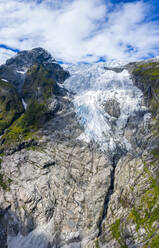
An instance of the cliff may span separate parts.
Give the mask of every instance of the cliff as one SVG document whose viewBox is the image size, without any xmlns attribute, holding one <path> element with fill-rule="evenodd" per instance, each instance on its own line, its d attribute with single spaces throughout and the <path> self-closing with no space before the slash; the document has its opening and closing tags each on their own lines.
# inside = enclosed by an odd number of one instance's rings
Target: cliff
<svg viewBox="0 0 159 248">
<path fill-rule="evenodd" d="M 40 47 L 29 51 L 24 51 L 7 61 L 5 65 L 0 66 L 0 129 L 1 135 L 0 158 L 0 248 L 19 248 L 100 248 L 117 248 L 158 247 L 159 241 L 159 202 L 158 139 L 159 64 L 157 60 L 138 62 L 125 65 L 118 65 L 107 63 L 102 63 L 90 65 L 74 65 L 61 67 L 49 53 Z"/>
</svg>

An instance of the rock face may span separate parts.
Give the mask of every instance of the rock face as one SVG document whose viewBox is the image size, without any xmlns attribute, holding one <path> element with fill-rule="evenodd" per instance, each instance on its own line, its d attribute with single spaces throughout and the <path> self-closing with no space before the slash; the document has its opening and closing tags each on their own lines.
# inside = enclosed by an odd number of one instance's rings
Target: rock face
<svg viewBox="0 0 159 248">
<path fill-rule="evenodd" d="M 119 102 L 118 102 L 114 99 L 110 99 L 106 101 L 105 106 L 105 110 L 110 116 L 118 118 L 120 115 L 120 106 Z"/>
<path fill-rule="evenodd" d="M 158 68 L 159 64 L 158 61 L 147 61 L 128 65 L 127 65 L 133 78 L 134 84 L 144 91 L 144 100 L 145 104 L 149 109 L 149 113 L 144 114 L 144 121 L 142 121 L 142 114 L 140 113 L 135 117 L 135 121 L 131 118 L 129 118 L 125 133 L 128 139 L 133 146 L 133 150 L 120 158 L 116 166 L 114 178 L 114 191 L 109 202 L 107 217 L 103 222 L 102 231 L 103 229 L 102 235 L 99 237 L 98 242 L 99 246 L 104 247 L 158 247 L 159 241 L 159 235 L 158 231 L 159 223 L 159 211 L 158 160 L 158 92 Z M 151 86 L 151 95 L 149 89 Z"/>
<path fill-rule="evenodd" d="M 5 121 L 11 110 L 14 114 L 3 128 L 0 151 L 0 248 L 100 248 L 117 248 L 158 247 L 159 241 L 159 211 L 158 130 L 158 65 L 158 61 L 129 64 L 125 66 L 114 66 L 115 70 L 107 64 L 89 65 L 78 65 L 67 68 L 70 72 L 65 71 L 44 49 L 39 48 L 29 51 L 21 52 L 0 67 L 0 100 L 4 105 L 2 117 L 0 122 Z M 17 71 L 24 71 L 20 75 Z M 6 107 L 10 101 L 10 108 Z M 63 83 L 63 87 L 58 83 Z"/>
<path fill-rule="evenodd" d="M 16 88 L 20 91 L 23 85 L 25 78 L 26 74 L 25 74 L 31 66 L 35 65 L 35 64 L 43 66 L 51 76 L 54 81 L 61 83 L 69 76 L 69 73 L 63 70 L 62 68 L 50 54 L 45 50 L 41 48 L 36 48 L 29 51 L 25 51 L 19 52 L 16 56 L 12 58 L 7 60 L 5 65 L 0 66 L 0 78 L 3 78 L 7 80 L 17 87 Z"/>
</svg>

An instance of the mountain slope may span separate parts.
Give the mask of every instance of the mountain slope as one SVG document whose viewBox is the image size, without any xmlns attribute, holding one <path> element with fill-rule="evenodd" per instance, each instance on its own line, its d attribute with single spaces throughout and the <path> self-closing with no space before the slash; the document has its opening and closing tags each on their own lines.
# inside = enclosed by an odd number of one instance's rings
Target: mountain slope
<svg viewBox="0 0 159 248">
<path fill-rule="evenodd" d="M 109 204 L 107 216 L 103 224 L 103 231 L 102 235 L 99 239 L 102 244 L 104 243 L 104 247 L 131 247 L 145 247 L 143 248 L 152 247 L 158 247 L 159 243 L 159 234 L 158 230 L 159 224 L 159 201 L 158 152 L 159 141 L 158 136 L 158 99 L 157 95 L 158 89 L 158 68 L 159 64 L 158 61 L 144 61 L 144 62 L 129 64 L 128 67 L 133 79 L 134 84 L 138 86 L 144 93 L 144 101 L 150 112 L 146 119 L 145 123 L 137 127 L 137 133 L 134 134 L 137 142 L 136 150 L 121 158 L 118 163 L 116 168 L 115 175 L 114 192 L 111 197 Z M 136 120 L 134 124 L 131 128 L 133 128 L 136 124 Z M 112 237 L 114 238 L 114 242 L 112 241 Z"/>
<path fill-rule="evenodd" d="M 6 128 L 8 128 L 11 123 L 16 119 L 24 112 L 24 108 L 20 98 L 17 93 L 16 89 L 10 83 L 3 79 L 1 79 L 0 82 L 0 136 Z"/>
<path fill-rule="evenodd" d="M 7 100 L 4 105 L 5 112 L 0 121 L 5 122 L 5 116 L 10 116 L 10 111 L 5 109 L 8 101 L 16 101 L 15 105 L 11 104 L 14 114 L 3 128 L 1 139 L 0 156 L 1 154 L 0 179 L 0 248 L 19 248 L 56 248 L 83 248 L 158 247 L 158 228 L 159 224 L 158 209 L 159 200 L 158 179 L 158 72 L 159 61 L 147 61 L 125 65 L 106 63 L 102 63 L 90 65 L 81 65 L 65 66 L 64 70 L 42 47 L 28 51 L 21 52 L 0 67 L 0 88 L 4 92 Z M 5 91 L 6 83 L 10 88 Z"/>
</svg>

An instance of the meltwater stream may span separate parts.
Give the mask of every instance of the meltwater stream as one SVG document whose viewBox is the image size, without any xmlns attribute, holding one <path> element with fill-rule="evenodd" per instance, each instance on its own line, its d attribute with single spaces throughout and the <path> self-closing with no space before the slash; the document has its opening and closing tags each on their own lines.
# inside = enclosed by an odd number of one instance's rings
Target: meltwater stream
<svg viewBox="0 0 159 248">
<path fill-rule="evenodd" d="M 84 126 L 84 133 L 78 138 L 87 142 L 94 141 L 98 144 L 101 150 L 105 151 L 107 150 L 114 151 L 117 145 L 124 149 L 129 150 L 131 146 L 123 135 L 123 130 L 127 123 L 129 117 L 135 114 L 135 112 L 145 108 L 142 103 L 142 93 L 133 83 L 127 70 L 122 69 L 117 72 L 109 69 L 118 66 L 118 64 L 104 63 L 90 65 L 86 64 L 74 65 L 67 68 L 71 75 L 65 82 L 64 85 L 67 89 L 75 94 L 73 102 L 80 124 Z M 114 101 L 120 112 L 119 116 L 111 116 L 107 108 L 108 102 L 112 105 Z M 109 106 L 109 108 L 113 108 L 113 106 Z"/>
</svg>

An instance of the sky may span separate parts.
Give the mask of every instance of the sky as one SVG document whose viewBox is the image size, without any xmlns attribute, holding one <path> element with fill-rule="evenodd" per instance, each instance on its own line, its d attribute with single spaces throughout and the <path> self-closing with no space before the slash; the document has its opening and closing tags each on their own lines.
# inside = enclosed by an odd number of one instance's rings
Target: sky
<svg viewBox="0 0 159 248">
<path fill-rule="evenodd" d="M 143 0 L 131 1 L 127 0 L 123 1 L 111 0 L 6 0 L 0 0 L 0 65 L 7 59 L 14 55 L 19 51 L 31 49 L 37 47 L 42 47 L 49 51 L 56 60 L 65 63 L 92 63 L 101 61 L 118 60 L 134 61 L 154 57 L 159 55 L 159 0 Z"/>
</svg>

